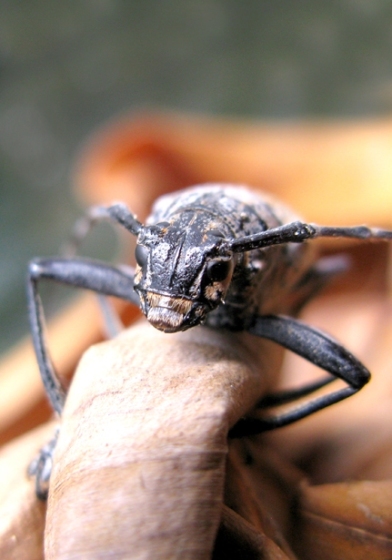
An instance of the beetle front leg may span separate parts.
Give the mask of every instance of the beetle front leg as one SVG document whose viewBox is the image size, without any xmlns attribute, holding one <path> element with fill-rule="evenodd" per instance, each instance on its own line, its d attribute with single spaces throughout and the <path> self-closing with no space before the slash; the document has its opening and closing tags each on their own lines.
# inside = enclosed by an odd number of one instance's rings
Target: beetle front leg
<svg viewBox="0 0 392 560">
<path fill-rule="evenodd" d="M 337 378 L 344 380 L 349 386 L 318 397 L 282 414 L 264 418 L 244 418 L 239 421 L 230 432 L 231 437 L 240 437 L 259 433 L 287 425 L 340 401 L 359 391 L 370 380 L 370 374 L 363 364 L 341 345 L 328 335 L 297 320 L 287 317 L 270 315 L 257 318 L 254 325 L 249 329 L 250 333 L 272 340 L 299 355 L 330 373 L 333 377 L 324 379 L 296 390 L 286 391 L 267 396 L 258 403 L 258 408 L 264 408 L 289 402 L 306 395 L 326 385 Z"/>
<path fill-rule="evenodd" d="M 124 267 L 119 268 L 96 261 L 80 258 L 69 259 L 65 258 L 55 258 L 51 259 L 36 259 L 30 263 L 27 289 L 29 308 L 29 318 L 34 347 L 43 383 L 53 408 L 57 413 L 61 414 L 65 399 L 65 390 L 59 378 L 51 361 L 46 345 L 44 334 L 44 318 L 41 300 L 38 291 L 38 284 L 41 279 L 47 279 L 52 281 L 90 290 L 102 294 L 114 296 L 127 300 L 138 305 L 140 301 L 133 289 L 133 269 Z"/>
<path fill-rule="evenodd" d="M 117 268 L 106 264 L 81 258 L 77 259 L 56 258 L 54 259 L 38 259 L 30 262 L 27 288 L 29 308 L 29 318 L 34 347 L 43 383 L 52 406 L 57 414 L 61 415 L 66 396 L 66 391 L 51 361 L 44 335 L 44 317 L 41 299 L 38 292 L 38 284 L 41 279 L 47 279 L 69 285 L 94 291 L 100 294 L 111 295 L 127 300 L 138 305 L 139 301 L 133 289 L 133 269 L 126 267 Z M 54 451 L 58 435 L 57 429 L 54 437 L 47 445 L 42 448 L 37 457 L 30 465 L 29 474 L 36 477 L 36 493 L 38 498 L 46 500 L 51 472 Z"/>
<path fill-rule="evenodd" d="M 28 470 L 28 475 L 34 477 L 35 477 L 35 489 L 37 497 L 42 500 L 46 500 L 48 495 L 50 475 L 52 470 L 54 450 L 56 446 L 59 433 L 59 429 L 57 426 L 53 437 L 45 446 L 41 448 L 37 456 L 30 464 Z"/>
</svg>

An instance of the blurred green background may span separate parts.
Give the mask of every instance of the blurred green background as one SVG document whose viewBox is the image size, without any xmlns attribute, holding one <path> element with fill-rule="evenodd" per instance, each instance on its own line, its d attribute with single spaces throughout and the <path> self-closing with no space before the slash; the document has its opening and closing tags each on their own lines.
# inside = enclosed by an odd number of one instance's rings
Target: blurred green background
<svg viewBox="0 0 392 560">
<path fill-rule="evenodd" d="M 82 142 L 98 126 L 113 116 L 147 106 L 213 114 L 253 117 L 259 119 L 296 119 L 312 117 L 354 117 L 362 115 L 389 114 L 392 106 L 392 1 L 381 0 L 298 0 L 294 2 L 278 0 L 160 0 L 75 0 L 63 3 L 46 0 L 0 0 L 0 321 L 1 325 L 0 352 L 5 350 L 28 330 L 24 287 L 27 261 L 33 256 L 55 254 L 81 210 L 72 198 L 70 186 L 72 164 Z"/>
</svg>

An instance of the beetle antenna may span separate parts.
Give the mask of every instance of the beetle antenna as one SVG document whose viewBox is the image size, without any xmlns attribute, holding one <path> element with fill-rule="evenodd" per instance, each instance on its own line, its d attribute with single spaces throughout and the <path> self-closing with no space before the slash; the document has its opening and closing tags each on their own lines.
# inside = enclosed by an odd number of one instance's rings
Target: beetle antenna
<svg viewBox="0 0 392 560">
<path fill-rule="evenodd" d="M 297 221 L 294 222 L 266 230 L 262 232 L 247 236 L 232 240 L 229 244 L 229 248 L 234 252 L 243 252 L 268 246 L 282 244 L 290 242 L 299 243 L 315 236 L 317 232 L 315 226 Z"/>
<path fill-rule="evenodd" d="M 96 211 L 101 212 L 102 219 L 107 218 L 114 220 L 134 235 L 138 235 L 143 226 L 141 222 L 138 220 L 134 214 L 132 214 L 124 203 L 115 203 L 108 207 L 96 207 Z"/>
<path fill-rule="evenodd" d="M 325 237 L 348 238 L 369 241 L 388 240 L 392 239 L 392 231 L 378 228 L 370 228 L 366 226 L 341 227 L 323 226 L 296 221 L 266 230 L 262 232 L 228 241 L 225 245 L 226 250 L 230 249 L 234 252 L 243 252 L 268 246 L 289 243 L 300 243 L 309 239 Z"/>
</svg>

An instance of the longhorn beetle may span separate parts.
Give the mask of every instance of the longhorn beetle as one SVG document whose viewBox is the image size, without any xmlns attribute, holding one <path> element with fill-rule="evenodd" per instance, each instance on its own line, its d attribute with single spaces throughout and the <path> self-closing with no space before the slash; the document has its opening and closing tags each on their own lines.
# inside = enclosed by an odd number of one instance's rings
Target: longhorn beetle
<svg viewBox="0 0 392 560">
<path fill-rule="evenodd" d="M 90 208 L 76 235 L 82 237 L 95 221 L 106 220 L 119 224 L 137 238 L 135 253 L 136 267 L 114 266 L 80 257 L 42 258 L 33 260 L 29 265 L 28 280 L 29 317 L 34 346 L 44 386 L 54 410 L 61 416 L 66 393 L 49 357 L 43 333 L 43 314 L 37 285 L 42 278 L 124 299 L 139 306 L 149 322 L 159 330 L 169 333 L 185 330 L 200 324 L 213 328 L 244 331 L 274 341 L 327 371 L 331 375 L 299 389 L 283 391 L 263 398 L 256 406 L 263 408 L 289 402 L 309 394 L 338 378 L 346 382 L 347 386 L 317 397 L 281 414 L 259 418 L 243 418 L 231 429 L 230 437 L 240 437 L 284 426 L 346 398 L 360 390 L 369 380 L 371 374 L 352 354 L 329 336 L 285 314 L 294 314 L 337 268 L 335 263 L 315 259 L 309 239 L 331 237 L 341 237 L 372 241 L 392 239 L 392 231 L 365 227 L 328 227 L 304 223 L 282 205 L 244 188 L 230 185 L 204 185 L 163 196 L 156 201 L 151 215 L 144 226 L 122 203 Z M 43 450 L 30 469 L 37 479 L 37 495 L 42 498 L 46 497 L 55 438 Z"/>
</svg>

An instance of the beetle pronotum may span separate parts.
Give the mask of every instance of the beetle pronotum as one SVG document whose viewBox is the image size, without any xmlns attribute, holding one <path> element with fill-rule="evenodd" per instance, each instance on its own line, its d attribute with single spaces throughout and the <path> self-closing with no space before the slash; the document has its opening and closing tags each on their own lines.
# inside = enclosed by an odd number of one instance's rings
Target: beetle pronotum
<svg viewBox="0 0 392 560">
<path fill-rule="evenodd" d="M 145 226 L 121 203 L 91 209 L 86 216 L 81 231 L 96 221 L 107 220 L 117 223 L 138 238 L 135 253 L 137 265 L 135 270 L 127 266 L 114 266 L 77 257 L 36 259 L 30 263 L 28 282 L 29 314 L 34 345 L 44 385 L 54 410 L 61 415 L 66 397 L 66 392 L 50 360 L 43 333 L 43 317 L 38 288 L 39 281 L 44 278 L 97 292 L 122 298 L 140 307 L 150 324 L 166 333 L 180 332 L 202 324 L 209 328 L 228 331 L 243 331 L 278 343 L 326 370 L 330 376 L 298 390 L 287 391 L 255 400 L 254 405 L 263 408 L 291 401 L 312 393 L 338 377 L 347 383 L 346 387 L 314 398 L 295 408 L 278 415 L 241 418 L 230 430 L 230 437 L 241 437 L 286 425 L 354 394 L 369 380 L 370 373 L 353 355 L 329 336 L 287 315 L 294 315 L 335 270 L 333 262 L 328 266 L 316 259 L 310 239 L 324 237 L 344 237 L 369 241 L 392 239 L 392 232 L 363 226 L 353 227 L 336 227 L 320 226 L 303 222 L 281 204 L 259 196 L 244 188 L 227 185 L 204 185 L 190 188 L 158 199 Z M 55 440 L 44 450 L 34 467 L 37 479 L 37 495 L 46 497 Z"/>
</svg>

